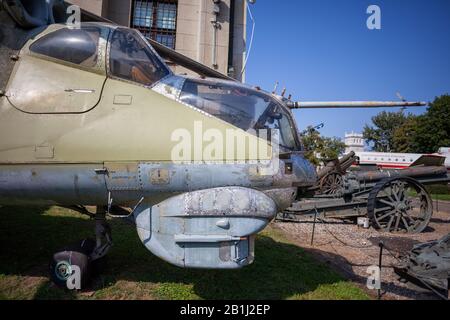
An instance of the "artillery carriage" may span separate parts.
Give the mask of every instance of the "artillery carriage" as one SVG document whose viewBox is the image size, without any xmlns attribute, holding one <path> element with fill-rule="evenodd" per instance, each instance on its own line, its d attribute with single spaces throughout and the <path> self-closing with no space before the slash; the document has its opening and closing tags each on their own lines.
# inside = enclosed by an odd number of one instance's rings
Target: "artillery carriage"
<svg viewBox="0 0 450 320">
<path fill-rule="evenodd" d="M 344 182 L 343 178 L 347 171 L 351 166 L 357 159 L 355 152 L 351 152 L 340 159 L 335 159 L 328 162 L 325 167 L 318 171 L 318 178 L 316 186 L 310 188 L 311 191 L 315 191 L 316 194 L 328 195 L 332 196 L 339 192 L 342 187 Z"/>
<path fill-rule="evenodd" d="M 301 201 L 296 202 L 289 208 L 278 215 L 277 220 L 297 223 L 304 216 L 314 216 L 324 218 L 341 218 L 368 217 L 373 227 L 379 231 L 394 232 L 419 233 L 425 230 L 429 223 L 433 213 L 433 203 L 425 185 L 446 183 L 450 182 L 450 176 L 444 166 L 423 166 L 400 170 L 395 170 L 359 172 L 351 172 L 344 175 L 345 169 L 349 168 L 353 162 L 355 155 L 351 153 L 335 163 L 327 165 L 318 175 L 319 179 L 316 186 L 307 190 L 307 192 L 315 191 L 313 196 L 307 197 L 303 196 Z"/>
</svg>

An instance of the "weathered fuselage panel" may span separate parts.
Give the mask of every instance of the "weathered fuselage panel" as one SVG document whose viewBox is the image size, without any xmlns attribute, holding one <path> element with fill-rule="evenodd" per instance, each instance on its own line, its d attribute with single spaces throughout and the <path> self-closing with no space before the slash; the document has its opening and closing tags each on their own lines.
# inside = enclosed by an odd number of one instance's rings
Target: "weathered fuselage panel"
<svg viewBox="0 0 450 320">
<path fill-rule="evenodd" d="M 279 212 L 290 206 L 297 196 L 297 188 L 312 186 L 316 180 L 315 170 L 299 151 L 297 132 L 289 110 L 274 97 L 247 86 L 207 80 L 197 83 L 201 90 L 216 88 L 236 108 L 220 100 L 214 101 L 207 96 L 195 97 L 195 91 L 182 102 L 180 95 L 187 78 L 173 75 L 166 66 L 159 67 L 167 74 L 150 85 L 142 84 L 146 68 L 138 69 L 140 61 L 128 57 L 131 65 L 129 74 L 121 63 L 129 52 L 141 52 L 137 50 L 125 50 L 114 57 L 113 42 L 119 51 L 131 39 L 143 46 L 148 58 L 158 65 L 158 56 L 140 35 L 126 29 L 104 24 L 88 24 L 80 31 L 66 31 L 64 25 L 51 25 L 34 37 L 30 37 L 11 64 L 11 75 L 1 81 L 6 85 L 0 96 L 0 205 L 79 205 L 103 207 L 124 206 L 135 208 L 134 217 L 140 239 L 149 250 L 166 261 L 182 267 L 234 269 L 253 263 L 255 237 Z M 60 33 L 81 34 L 89 44 L 96 38 L 97 47 L 70 53 L 65 62 L 57 59 L 67 56 L 67 51 L 32 50 L 34 44 L 53 46 L 53 41 L 42 41 Z M 276 129 L 281 128 L 292 147 L 279 158 L 277 143 L 255 134 L 254 127 L 265 128 L 267 123 Z M 211 131 L 217 137 L 227 137 L 232 131 L 232 153 L 227 144 L 208 152 L 201 152 L 211 141 Z M 255 153 L 251 146 L 257 146 L 266 152 Z M 255 104 L 252 112 L 247 111 L 247 102 Z M 180 154 L 190 154 L 189 158 L 177 159 Z M 282 120 L 285 125 L 276 127 L 275 122 Z M 113 68 L 120 76 L 110 75 Z M 83 65 L 71 63 L 79 60 Z M 6 58 L 2 50 L 2 62 Z"/>
</svg>

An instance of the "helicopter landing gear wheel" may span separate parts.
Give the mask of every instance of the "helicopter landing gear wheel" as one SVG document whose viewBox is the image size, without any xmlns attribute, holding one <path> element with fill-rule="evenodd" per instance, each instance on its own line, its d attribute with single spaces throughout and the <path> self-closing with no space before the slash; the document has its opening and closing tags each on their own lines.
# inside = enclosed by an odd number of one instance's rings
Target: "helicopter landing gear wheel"
<svg viewBox="0 0 450 320">
<path fill-rule="evenodd" d="M 391 178 L 379 182 L 369 194 L 367 212 L 373 226 L 380 231 L 391 232 L 419 233 L 425 230 L 428 225 L 433 213 L 433 206 L 431 198 L 425 188 L 416 180 L 409 178 Z"/>
<path fill-rule="evenodd" d="M 92 262 L 90 256 L 91 251 L 95 245 L 95 241 L 91 239 L 86 239 L 66 248 L 65 250 L 55 253 L 52 258 L 49 269 L 51 280 L 58 286 L 62 288 L 83 290 L 90 282 L 92 267 Z"/>
<path fill-rule="evenodd" d="M 106 262 L 106 255 L 112 245 L 111 229 L 106 220 L 106 214 L 104 209 L 99 207 L 95 216 L 95 228 L 96 240 L 88 239 L 82 240 L 73 245 L 67 247 L 63 250 L 54 254 L 50 263 L 50 278 L 57 286 L 71 290 L 75 289 L 80 290 L 85 289 L 89 284 L 93 275 L 97 275 L 105 268 Z"/>
<path fill-rule="evenodd" d="M 335 172 L 331 172 L 321 179 L 320 184 L 320 194 L 325 195 L 335 196 L 339 194 L 343 189 L 344 181 L 343 176 L 339 173 Z"/>
</svg>

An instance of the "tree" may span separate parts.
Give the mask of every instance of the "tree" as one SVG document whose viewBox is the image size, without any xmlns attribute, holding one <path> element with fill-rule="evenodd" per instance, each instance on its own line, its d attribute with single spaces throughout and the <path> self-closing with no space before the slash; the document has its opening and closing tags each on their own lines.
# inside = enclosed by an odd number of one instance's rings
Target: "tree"
<svg viewBox="0 0 450 320">
<path fill-rule="evenodd" d="M 422 153 L 434 153 L 441 147 L 450 146 L 450 95 L 446 94 L 436 98 L 430 106 L 425 114 L 417 118 L 417 124 L 415 132 L 411 142 L 414 148 L 415 152 Z"/>
<path fill-rule="evenodd" d="M 340 140 L 341 139 L 335 137 L 331 138 L 327 137 L 322 137 L 318 131 L 311 127 L 308 127 L 305 134 L 302 135 L 302 141 L 306 152 L 305 157 L 312 163 L 317 166 L 323 162 L 327 160 L 334 159 L 338 158 L 344 152 L 345 148 L 345 143 Z"/>
<path fill-rule="evenodd" d="M 384 111 L 375 116 L 371 118 L 374 126 L 370 126 L 366 125 L 363 132 L 364 139 L 366 140 L 366 143 L 373 147 L 375 151 L 380 152 L 390 152 L 394 151 L 394 138 L 395 130 L 402 126 L 409 120 L 414 116 L 408 115 L 407 117 L 402 111 L 396 112 L 388 112 Z"/>
<path fill-rule="evenodd" d="M 382 112 L 371 119 L 375 127 L 365 125 L 364 134 L 366 142 L 372 144 L 376 151 L 385 152 L 416 153 L 434 153 L 441 147 L 450 146 L 450 95 L 446 94 L 436 98 L 427 110 L 427 112 L 421 116 L 405 115 L 401 112 L 394 113 L 390 112 Z"/>
<path fill-rule="evenodd" d="M 342 155 L 344 153 L 346 146 L 344 142 L 342 142 L 340 138 L 335 137 L 329 138 L 331 137 L 324 137 L 323 140 L 323 148 L 318 150 L 321 158 L 321 160 L 330 160 L 335 159 Z"/>
<path fill-rule="evenodd" d="M 419 149 L 416 142 L 415 142 L 418 124 L 418 117 L 410 116 L 403 125 L 397 128 L 394 132 L 393 143 L 393 147 L 392 151 L 400 153 L 418 153 L 420 148 Z"/>
</svg>

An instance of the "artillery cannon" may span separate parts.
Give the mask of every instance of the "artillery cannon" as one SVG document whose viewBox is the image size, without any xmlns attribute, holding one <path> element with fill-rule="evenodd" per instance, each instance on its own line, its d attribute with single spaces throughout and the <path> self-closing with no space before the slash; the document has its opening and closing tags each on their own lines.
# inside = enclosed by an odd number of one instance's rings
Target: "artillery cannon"
<svg viewBox="0 0 450 320">
<path fill-rule="evenodd" d="M 318 184 L 310 190 L 314 190 L 317 194 L 332 195 L 338 193 L 342 189 L 343 185 L 343 177 L 350 166 L 355 162 L 357 158 L 353 151 L 339 160 L 338 159 L 328 162 L 326 166 L 318 172 Z"/>
<path fill-rule="evenodd" d="M 450 178 L 444 165 L 435 167 L 419 167 L 402 170 L 378 171 L 368 172 L 350 173 L 343 177 L 341 186 L 335 186 L 332 192 L 317 195 L 297 202 L 278 216 L 279 221 L 298 222 L 300 217 L 315 215 L 325 218 L 369 217 L 373 227 L 381 231 L 392 232 L 421 233 L 428 225 L 433 213 L 433 207 L 432 200 L 424 185 L 431 184 L 448 183 Z"/>
</svg>

